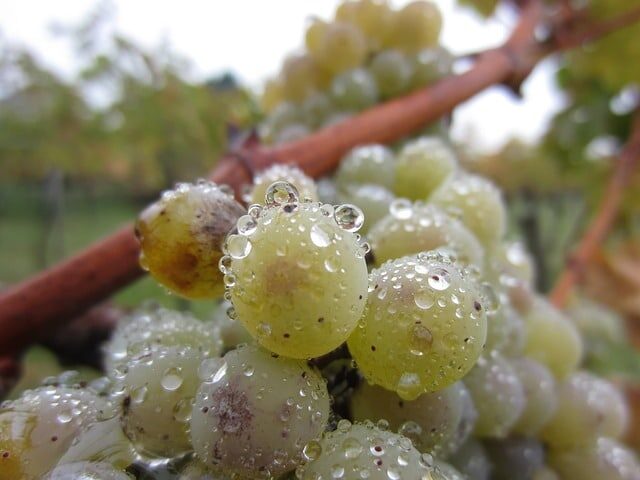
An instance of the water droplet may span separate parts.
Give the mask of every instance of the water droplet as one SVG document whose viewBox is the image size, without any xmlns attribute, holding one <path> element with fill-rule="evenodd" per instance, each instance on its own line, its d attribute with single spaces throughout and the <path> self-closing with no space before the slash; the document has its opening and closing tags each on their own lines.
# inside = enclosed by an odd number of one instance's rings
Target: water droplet
<svg viewBox="0 0 640 480">
<path fill-rule="evenodd" d="M 413 215 L 413 208 L 411 202 L 407 199 L 401 198 L 393 201 L 390 206 L 389 210 L 392 216 L 396 218 L 401 220 L 405 220 L 409 218 Z"/>
<path fill-rule="evenodd" d="M 257 227 L 257 223 L 255 219 L 250 215 L 243 215 L 238 219 L 237 224 L 237 229 L 239 234 L 247 236 L 252 235 L 256 231 Z"/>
<path fill-rule="evenodd" d="M 418 356 L 421 356 L 427 351 L 431 348 L 433 341 L 433 337 L 431 332 L 428 328 L 421 324 L 417 324 L 412 327 L 410 339 L 411 353 Z"/>
<path fill-rule="evenodd" d="M 401 473 L 399 467 L 396 465 L 391 465 L 387 470 L 387 477 L 391 480 L 400 480 L 401 478 Z"/>
<path fill-rule="evenodd" d="M 181 369 L 177 367 L 171 367 L 165 371 L 161 380 L 161 384 L 164 389 L 168 391 L 174 391 L 178 389 L 183 383 L 183 378 L 181 374 Z"/>
<path fill-rule="evenodd" d="M 312 242 L 317 246 L 323 248 L 329 246 L 334 236 L 334 232 L 329 225 L 322 223 L 317 223 L 312 226 L 310 230 L 310 237 Z"/>
<path fill-rule="evenodd" d="M 253 366 L 251 365 L 247 365 L 243 370 L 243 374 L 247 377 L 251 377 L 254 373 L 255 370 Z"/>
<path fill-rule="evenodd" d="M 299 194 L 295 186 L 285 181 L 276 181 L 267 188 L 265 196 L 265 203 L 269 206 L 277 206 L 297 202 L 299 199 Z"/>
<path fill-rule="evenodd" d="M 362 226 L 364 222 L 364 214 L 357 206 L 349 204 L 344 204 L 335 208 L 334 214 L 334 218 L 337 224 L 344 230 L 351 232 L 357 232 Z"/>
<path fill-rule="evenodd" d="M 173 411 L 175 419 L 180 422 L 184 423 L 188 422 L 191 418 L 193 408 L 193 401 L 192 396 L 188 398 L 184 398 L 178 401 L 174 407 Z"/>
<path fill-rule="evenodd" d="M 493 287 L 487 282 L 483 282 L 480 287 L 481 289 L 481 294 L 483 298 L 483 305 L 486 311 L 489 313 L 496 311 L 500 305 L 500 301 Z"/>
<path fill-rule="evenodd" d="M 337 426 L 337 430 L 338 430 L 343 433 L 347 433 L 351 429 L 352 425 L 350 421 L 346 419 L 342 419 L 338 422 Z"/>
<path fill-rule="evenodd" d="M 57 419 L 59 423 L 65 424 L 70 422 L 73 418 L 71 411 L 67 410 L 63 410 L 65 411 L 61 411 L 57 416 Z"/>
<path fill-rule="evenodd" d="M 321 455 L 322 449 L 320 443 L 314 440 L 312 440 L 305 445 L 303 449 L 303 454 L 306 460 L 311 461 L 315 460 Z"/>
<path fill-rule="evenodd" d="M 420 378 L 418 374 L 411 372 L 405 372 L 400 378 L 397 385 L 396 390 L 399 396 L 406 399 L 411 399 L 415 398 L 420 386 Z"/>
<path fill-rule="evenodd" d="M 362 444 L 355 438 L 346 438 L 342 444 L 342 450 L 343 448 L 345 458 L 350 459 L 354 459 L 359 457 L 363 450 Z"/>
<path fill-rule="evenodd" d="M 221 365 L 222 360 L 219 358 L 207 358 L 202 361 L 198 368 L 198 377 L 203 381 L 207 381 L 211 379 L 216 373 L 219 369 Z"/>
<path fill-rule="evenodd" d="M 225 274 L 230 273 L 231 262 L 232 260 L 230 256 L 229 255 L 225 255 L 220 258 L 218 265 L 221 272 L 221 273 Z"/>
<path fill-rule="evenodd" d="M 339 269 L 340 265 L 339 261 L 338 260 L 335 256 L 331 256 L 326 259 L 325 259 L 324 263 L 325 269 L 329 272 L 335 272 Z"/>
<path fill-rule="evenodd" d="M 211 382 L 215 383 L 219 382 L 226 374 L 228 366 L 226 362 L 224 360 L 221 366 L 220 366 L 214 375 Z"/>
<path fill-rule="evenodd" d="M 426 310 L 431 308 L 434 304 L 434 299 L 432 293 L 426 290 L 415 292 L 414 297 L 414 301 L 416 305 L 421 309 Z"/>
<path fill-rule="evenodd" d="M 450 280 L 449 273 L 446 269 L 442 268 L 437 268 L 430 271 L 427 282 L 432 289 L 439 291 L 443 291 L 450 287 Z"/>
<path fill-rule="evenodd" d="M 343 466 L 339 464 L 336 464 L 331 467 L 331 474 L 333 479 L 340 479 L 344 477 L 345 470 Z"/>
<path fill-rule="evenodd" d="M 145 401 L 148 391 L 147 387 L 146 386 L 142 386 L 132 390 L 131 395 L 131 400 L 135 403 L 142 403 Z"/>
<path fill-rule="evenodd" d="M 233 259 L 241 259 L 246 257 L 250 253 L 252 246 L 251 242 L 245 235 L 239 235 L 233 234 L 228 236 L 225 242 L 224 248 L 225 252 L 229 254 Z"/>
</svg>

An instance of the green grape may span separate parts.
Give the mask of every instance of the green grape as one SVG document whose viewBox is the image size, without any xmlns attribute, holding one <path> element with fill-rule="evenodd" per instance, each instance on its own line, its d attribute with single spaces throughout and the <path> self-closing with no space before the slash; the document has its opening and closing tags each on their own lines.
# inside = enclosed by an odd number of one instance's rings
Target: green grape
<svg viewBox="0 0 640 480">
<path fill-rule="evenodd" d="M 456 156 L 451 147 L 438 137 L 422 137 L 408 143 L 400 150 L 395 167 L 395 173 L 396 179 L 395 192 L 398 196 L 408 198 L 412 200 L 425 200 L 447 178 L 457 169 L 458 164 Z"/>
<path fill-rule="evenodd" d="M 266 81 L 260 100 L 261 107 L 265 112 L 269 113 L 273 112 L 278 105 L 284 101 L 284 88 L 281 78 L 274 79 L 271 79 Z"/>
<path fill-rule="evenodd" d="M 350 69 L 355 68 L 363 64 L 367 54 L 367 44 L 364 35 L 355 27 L 347 23 L 336 22 L 336 23 L 326 24 L 318 34 L 318 39 L 319 43 L 309 50 L 312 56 L 322 68 L 333 74 L 337 74 Z"/>
<path fill-rule="evenodd" d="M 416 400 L 422 393 L 440 390 L 460 379 L 475 363 L 482 351 L 486 335 L 486 318 L 479 287 L 473 277 L 467 272 L 462 270 L 445 254 L 435 251 L 391 261 L 372 271 L 369 280 L 369 291 L 366 308 L 359 325 L 348 340 L 349 349 L 362 373 L 369 382 L 397 392 L 405 400 Z"/>
<path fill-rule="evenodd" d="M 316 90 L 317 65 L 311 56 L 307 55 L 295 55 L 287 58 L 282 67 L 281 76 L 284 89 L 284 95 L 286 99 L 295 102 L 299 102 L 303 101 L 312 93 Z"/>
<path fill-rule="evenodd" d="M 389 214 L 378 221 L 370 230 L 368 236 L 372 246 L 375 264 L 379 266 L 390 260 L 417 253 L 443 247 L 452 249 L 461 263 L 473 265 L 482 268 L 483 262 L 484 250 L 475 237 L 462 223 L 446 214 L 437 207 L 418 202 L 411 204 L 408 200 L 398 199 L 389 206 Z"/>
<path fill-rule="evenodd" d="M 337 188 L 333 179 L 328 177 L 323 177 L 316 182 L 318 193 L 319 198 L 322 203 L 339 204 L 338 197 L 338 193 Z"/>
<path fill-rule="evenodd" d="M 362 234 L 366 234 L 370 229 L 374 225 L 388 214 L 390 206 L 395 199 L 394 195 L 383 186 L 372 184 L 355 184 L 347 187 L 346 191 L 340 191 L 338 197 L 341 203 L 348 203 L 353 204 L 360 208 L 363 212 L 365 217 L 365 221 L 360 231 Z"/>
<path fill-rule="evenodd" d="M 563 450 L 551 450 L 549 462 L 558 473 L 562 479 L 597 480 L 638 480 L 640 476 L 640 464 L 634 452 L 616 441 L 608 438 L 600 438 L 589 445 Z"/>
<path fill-rule="evenodd" d="M 569 307 L 567 312 L 573 322 L 587 341 L 604 341 L 616 344 L 622 344 L 626 342 L 627 336 L 624 319 L 614 311 L 607 307 L 583 296 L 574 298 Z"/>
<path fill-rule="evenodd" d="M 222 276 L 216 267 L 219 260 L 222 256 L 221 247 L 222 240 L 245 210 L 241 205 L 236 202 L 229 188 L 205 181 L 194 184 L 178 184 L 174 190 L 164 192 L 161 199 L 149 206 L 140 214 L 136 226 L 136 234 L 141 245 L 140 263 L 157 281 L 179 295 L 189 298 L 215 298 L 223 292 Z"/>
<path fill-rule="evenodd" d="M 526 399 L 523 386 L 514 368 L 501 356 L 496 351 L 480 358 L 475 366 L 464 379 L 465 383 L 471 394 L 475 406 L 478 412 L 478 417 L 475 427 L 475 434 L 480 437 L 499 438 L 505 437 L 516 423 L 524 410 L 526 403 Z"/>
<path fill-rule="evenodd" d="M 443 461 L 435 459 L 434 464 L 434 472 L 431 476 L 431 479 L 442 480 L 468 480 L 466 476 L 464 476 L 456 469 L 451 465 Z"/>
<path fill-rule="evenodd" d="M 526 325 L 521 315 L 510 305 L 509 298 L 505 295 L 501 295 L 501 300 L 500 305 L 496 310 L 487 313 L 487 321 L 488 325 L 487 334 L 487 339 L 485 345 L 485 351 L 491 351 L 496 350 L 505 356 L 510 357 L 520 356 L 524 349 L 526 342 Z"/>
<path fill-rule="evenodd" d="M 586 444 L 593 441 L 598 437 L 603 436 L 614 438 L 620 437 L 628 425 L 629 421 L 629 411 L 623 395 L 614 385 L 587 372 L 576 372 L 558 386 L 558 406 L 554 414 L 544 427 L 541 434 L 543 439 L 554 448 L 569 448 Z"/>
<path fill-rule="evenodd" d="M 123 368 L 115 371 L 115 390 L 121 399 L 123 407 L 122 421 L 123 429 L 138 450 L 149 456 L 171 457 L 191 450 L 188 433 L 188 428 L 193 399 L 199 384 L 198 369 L 204 357 L 200 351 L 186 347 L 167 347 L 157 349 L 129 360 Z"/>
<path fill-rule="evenodd" d="M 294 124 L 283 127 L 283 129 L 278 132 L 274 139 L 273 143 L 278 145 L 280 144 L 287 143 L 299 140 L 309 135 L 310 134 L 310 130 L 306 125 L 302 124 Z"/>
<path fill-rule="evenodd" d="M 433 478 L 433 458 L 429 455 L 418 452 L 408 438 L 376 427 L 370 422 L 352 425 L 348 420 L 341 420 L 336 431 L 326 433 L 320 441 L 314 440 L 306 444 L 303 451 L 308 463 L 297 470 L 296 475 L 299 480 L 332 480 L 338 478 L 350 479 L 363 478 L 372 480 L 407 479 L 427 480 Z"/>
<path fill-rule="evenodd" d="M 466 388 L 460 381 L 436 392 L 423 394 L 413 401 L 405 401 L 394 392 L 363 382 L 350 398 L 350 410 L 354 419 L 359 422 L 367 420 L 374 422 L 383 419 L 389 423 L 391 429 L 409 438 L 420 451 L 432 453 L 437 456 L 457 449 L 466 439 L 458 435 L 460 429 L 466 430 L 467 436 L 470 431 L 463 422 L 467 420 L 463 416 L 465 405 Z"/>
<path fill-rule="evenodd" d="M 107 463 L 93 462 L 80 462 L 70 464 L 60 465 L 55 468 L 47 475 L 42 480 L 131 480 L 134 478 L 122 470 L 115 468 Z"/>
<path fill-rule="evenodd" d="M 315 128 L 317 128 L 322 125 L 327 118 L 334 112 L 335 106 L 327 93 L 315 92 L 308 96 L 302 105 L 302 110 L 304 117 L 305 124 Z"/>
<path fill-rule="evenodd" d="M 298 105 L 290 102 L 280 102 L 267 118 L 267 125 L 269 130 L 276 133 L 280 131 L 289 125 L 300 123 L 304 121 L 303 114 Z"/>
<path fill-rule="evenodd" d="M 489 480 L 492 467 L 487 454 L 483 446 L 478 440 L 471 438 L 460 447 L 448 460 L 455 468 L 469 480 Z"/>
<path fill-rule="evenodd" d="M 343 109 L 357 111 L 365 109 L 375 104 L 378 99 L 378 92 L 376 83 L 370 72 L 362 68 L 358 68 L 346 71 L 334 77 L 331 87 L 331 94 L 334 101 L 337 106 Z"/>
<path fill-rule="evenodd" d="M 511 364 L 523 386 L 526 400 L 523 412 L 513 429 L 517 433 L 530 436 L 536 435 L 540 430 L 552 417 L 557 407 L 556 383 L 551 373 L 544 365 L 529 358 L 523 358 L 511 359 Z"/>
<path fill-rule="evenodd" d="M 561 480 L 557 473 L 547 466 L 544 465 L 538 469 L 533 475 L 531 480 Z"/>
<path fill-rule="evenodd" d="M 576 369 L 581 361 L 583 350 L 582 340 L 575 327 L 567 317 L 542 297 L 537 297 L 529 312 L 525 317 L 527 329 L 527 342 L 525 348 L 525 355 L 534 359 L 545 365 L 559 379 L 564 379 Z"/>
<path fill-rule="evenodd" d="M 411 58 L 413 72 L 410 83 L 412 89 L 416 89 L 430 85 L 443 78 L 452 74 L 453 68 L 454 58 L 451 53 L 442 47 L 436 47 L 423 50 Z"/>
<path fill-rule="evenodd" d="M 230 319 L 227 312 L 232 307 L 231 303 L 227 301 L 223 301 L 215 308 L 212 314 L 212 322 L 219 331 L 220 337 L 223 343 L 225 352 L 230 350 L 241 344 L 251 343 L 253 339 L 247 330 L 242 325 L 239 321 Z"/>
<path fill-rule="evenodd" d="M 308 442 L 319 436 L 325 427 L 329 416 L 329 396 L 323 378 L 302 361 L 283 358 L 255 346 L 242 346 L 226 354 L 216 371 L 200 386 L 193 409 L 191 421 L 191 440 L 196 453 L 204 463 L 227 473 L 252 478 L 270 478 L 294 469 L 302 459 L 302 448 Z"/>
<path fill-rule="evenodd" d="M 169 347 L 189 347 L 200 351 L 203 356 L 218 356 L 222 351 L 223 345 L 218 326 L 214 324 L 204 323 L 186 312 L 182 312 L 157 307 L 159 308 L 143 308 L 135 311 L 120 321 L 111 338 L 104 348 L 105 354 L 103 360 L 106 373 L 110 372 L 132 357 L 142 355 L 158 348 Z"/>
<path fill-rule="evenodd" d="M 370 63 L 369 68 L 376 82 L 380 96 L 384 99 L 392 98 L 401 94 L 409 88 L 412 74 L 412 69 L 410 61 L 402 52 L 395 50 L 384 50 L 376 55 Z"/>
<path fill-rule="evenodd" d="M 438 7 L 433 3 L 429 1 L 415 1 L 406 5 L 394 15 L 391 33 L 387 40 L 387 45 L 409 52 L 417 52 L 425 48 L 435 46 L 438 42 L 439 37 L 442 26 L 442 16 Z"/>
<path fill-rule="evenodd" d="M 275 164 L 258 173 L 255 177 L 253 183 L 243 195 L 243 200 L 248 204 L 265 204 L 265 197 L 267 190 L 274 182 L 283 181 L 290 183 L 297 189 L 301 197 L 313 201 L 318 201 L 318 193 L 313 179 L 307 176 L 304 172 L 294 165 L 289 165 Z"/>
<path fill-rule="evenodd" d="M 543 465 L 544 459 L 544 450 L 542 445 L 539 441 L 532 438 L 520 437 L 510 437 L 505 439 L 491 439 L 484 442 L 485 449 L 493 466 L 492 475 L 491 479 L 498 480 L 530 480 L 535 472 Z"/>
<path fill-rule="evenodd" d="M 508 284 L 513 282 L 513 279 L 523 282 L 528 285 L 535 285 L 535 264 L 531 255 L 522 242 L 514 241 L 504 241 L 492 247 L 488 254 L 489 259 L 487 262 L 487 274 L 495 284 Z"/>
<path fill-rule="evenodd" d="M 178 480 L 231 480 L 226 474 L 214 471 L 208 468 L 203 462 L 196 458 L 192 458 L 182 469 Z"/>
<path fill-rule="evenodd" d="M 463 222 L 476 236 L 484 246 L 489 248 L 502 239 L 506 230 L 507 216 L 506 207 L 500 190 L 489 180 L 480 176 L 461 172 L 447 179 L 428 199 L 454 215 L 459 216 Z"/>
<path fill-rule="evenodd" d="M 262 346 L 276 353 L 293 358 L 309 358 L 325 354 L 342 344 L 356 326 L 365 306 L 367 287 L 367 270 L 364 256 L 369 247 L 354 233 L 362 226 L 363 216 L 357 207 L 346 205 L 335 207 L 318 203 L 299 203 L 296 188 L 285 182 L 276 182 L 268 190 L 266 208 L 253 207 L 248 215 L 238 221 L 238 233 L 227 238 L 225 246 L 226 255 L 221 263 L 230 298 L 233 304 L 232 318 L 236 317 Z"/>
<path fill-rule="evenodd" d="M 363 32 L 369 44 L 369 49 L 373 51 L 379 50 L 382 46 L 386 38 L 390 35 L 393 24 L 393 12 L 386 1 L 370 0 L 360 0 L 356 1 L 345 1 L 337 8 L 335 16 L 337 21 L 353 24 Z"/>
<path fill-rule="evenodd" d="M 313 18 L 306 29 L 305 36 L 305 46 L 312 56 L 317 57 L 322 51 L 324 40 L 330 28 L 328 23 L 318 18 Z"/>
<path fill-rule="evenodd" d="M 343 157 L 337 170 L 334 176 L 335 181 L 339 188 L 346 190 L 350 185 L 357 184 L 374 184 L 382 186 L 393 191 L 395 175 L 395 160 L 393 152 L 385 146 L 376 144 L 370 144 L 352 149 L 347 155 Z"/>
<path fill-rule="evenodd" d="M 114 417 L 117 413 L 114 407 L 106 400 L 97 396 L 92 390 L 79 388 L 47 386 L 23 392 L 21 397 L 13 401 L 4 402 L 0 406 L 0 480 L 37 480 L 54 467 L 79 433 L 90 424 L 98 420 Z"/>
</svg>

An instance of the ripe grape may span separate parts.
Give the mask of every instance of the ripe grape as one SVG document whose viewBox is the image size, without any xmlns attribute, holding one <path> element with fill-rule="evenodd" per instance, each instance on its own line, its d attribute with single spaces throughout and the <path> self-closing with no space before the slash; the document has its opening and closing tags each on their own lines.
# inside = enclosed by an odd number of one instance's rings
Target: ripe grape
<svg viewBox="0 0 640 480">
<path fill-rule="evenodd" d="M 248 204 L 265 204 L 265 196 L 268 189 L 274 182 L 283 181 L 290 183 L 296 188 L 302 198 L 314 201 L 318 201 L 318 193 L 314 181 L 296 166 L 288 165 L 275 164 L 258 173 L 254 178 L 253 185 L 248 187 L 246 192 L 243 196 L 243 200 Z"/>
<path fill-rule="evenodd" d="M 415 1 L 406 5 L 394 15 L 392 32 L 388 39 L 387 44 L 408 52 L 417 52 L 427 47 L 431 47 L 437 44 L 442 26 L 442 16 L 437 6 L 433 3 L 429 1 Z"/>
<path fill-rule="evenodd" d="M 219 260 L 222 256 L 221 247 L 222 241 L 244 210 L 236 201 L 228 189 L 209 182 L 200 182 L 196 184 L 178 184 L 174 190 L 163 193 L 162 198 L 145 209 L 139 217 L 136 226 L 136 233 L 141 245 L 140 263 L 157 281 L 178 294 L 190 298 L 215 298 L 223 293 L 222 276 L 216 267 Z"/>
<path fill-rule="evenodd" d="M 365 218 L 363 226 L 359 232 L 366 234 L 372 226 L 388 214 L 390 206 L 395 199 L 394 195 L 383 186 L 372 184 L 355 184 L 348 187 L 346 191 L 340 191 L 339 196 L 340 202 L 342 202 L 356 205 L 363 211 Z"/>
<path fill-rule="evenodd" d="M 496 350 L 505 356 L 512 357 L 521 355 L 524 349 L 526 341 L 526 325 L 522 317 L 509 303 L 509 298 L 503 295 L 499 306 L 496 310 L 487 313 L 487 320 L 488 326 L 487 335 L 487 339 L 485 343 L 485 351 L 491 351 Z"/>
<path fill-rule="evenodd" d="M 385 146 L 374 144 L 354 148 L 347 155 L 343 157 L 335 174 L 335 182 L 342 190 L 346 190 L 353 184 L 374 184 L 382 186 L 393 191 L 395 175 L 395 160 L 393 152 Z"/>
<path fill-rule="evenodd" d="M 511 364 L 523 386 L 526 400 L 524 409 L 513 430 L 519 434 L 535 436 L 554 414 L 557 407 L 556 383 L 550 371 L 542 364 L 532 359 L 524 357 L 511 360 Z"/>
<path fill-rule="evenodd" d="M 237 235 L 228 236 L 225 249 L 228 255 L 221 264 L 234 310 L 233 314 L 263 346 L 276 353 L 294 358 L 310 358 L 327 353 L 343 343 L 355 327 L 364 309 L 367 287 L 367 271 L 364 256 L 368 246 L 361 243 L 355 233 L 362 223 L 362 213 L 355 207 L 347 205 L 336 207 L 314 203 L 298 203 L 295 188 L 285 182 L 276 182 L 266 194 L 270 199 L 264 209 L 254 208 L 255 217 L 240 218 Z"/>
<path fill-rule="evenodd" d="M 501 438 L 505 437 L 518 420 L 525 408 L 526 399 L 522 383 L 513 367 L 501 356 L 497 352 L 481 357 L 474 367 L 463 380 L 469 390 L 478 413 L 478 417 L 475 427 L 475 434 L 480 437 Z"/>
<path fill-rule="evenodd" d="M 314 45 L 316 38 L 309 39 L 314 48 L 309 48 L 310 53 L 322 68 L 334 74 L 340 73 L 346 70 L 358 67 L 364 62 L 367 52 L 367 44 L 364 35 L 355 27 L 347 23 L 338 22 L 336 23 L 326 24 L 326 27 L 318 27 L 317 38 L 318 43 Z M 314 32 L 313 37 L 317 34 Z"/>
<path fill-rule="evenodd" d="M 484 445 L 493 466 L 492 473 L 492 479 L 499 480 L 530 480 L 535 472 L 542 467 L 544 460 L 544 452 L 542 444 L 536 439 L 524 437 L 511 437 L 504 439 L 494 439 L 486 440 Z"/>
<path fill-rule="evenodd" d="M 533 259 L 522 243 L 517 241 L 505 241 L 496 245 L 488 252 L 489 256 L 487 263 L 487 274 L 496 284 L 508 282 L 512 279 L 524 282 L 529 285 L 535 284 L 535 265 Z"/>
<path fill-rule="evenodd" d="M 627 336 L 624 319 L 614 311 L 607 307 L 583 296 L 574 298 L 567 312 L 574 324 L 579 330 L 587 342 L 597 343 L 603 341 L 620 344 L 625 342 Z"/>
<path fill-rule="evenodd" d="M 313 18 L 306 29 L 305 36 L 305 46 L 312 56 L 317 57 L 320 53 L 323 46 L 324 39 L 329 29 L 329 23 L 326 22 L 318 18 Z"/>
<path fill-rule="evenodd" d="M 416 400 L 422 393 L 440 390 L 461 378 L 473 365 L 481 353 L 486 335 L 486 319 L 481 295 L 475 279 L 463 271 L 446 256 L 437 251 L 387 262 L 371 272 L 367 305 L 359 325 L 348 340 L 349 349 L 363 374 L 369 382 L 397 392 L 404 400 Z"/>
<path fill-rule="evenodd" d="M 199 387 L 191 420 L 191 440 L 197 455 L 207 464 L 231 473 L 252 478 L 276 476 L 295 468 L 301 459 L 302 447 L 322 433 L 329 417 L 329 397 L 323 378 L 302 361 L 287 359 L 253 345 L 243 346 L 226 354 L 216 372 Z"/>
<path fill-rule="evenodd" d="M 412 73 L 410 61 L 402 52 L 395 50 L 384 50 L 376 55 L 370 63 L 369 68 L 376 82 L 380 95 L 384 100 L 401 94 L 409 88 Z"/>
<path fill-rule="evenodd" d="M 266 82 L 264 88 L 260 101 L 261 108 L 267 113 L 271 113 L 280 103 L 284 101 L 284 88 L 281 79 L 271 79 Z"/>
<path fill-rule="evenodd" d="M 544 465 L 538 469 L 533 475 L 532 480 L 561 480 L 557 473 L 547 466 Z"/>
<path fill-rule="evenodd" d="M 253 339 L 249 333 L 239 321 L 230 319 L 227 313 L 232 306 L 229 301 L 224 301 L 217 305 L 212 314 L 212 322 L 217 328 L 224 347 L 223 350 L 226 351 L 233 349 L 239 344 L 250 343 Z"/>
<path fill-rule="evenodd" d="M 411 89 L 417 89 L 432 84 L 446 76 L 451 75 L 453 68 L 454 59 L 450 52 L 441 47 L 435 47 L 420 51 L 419 53 L 411 58 L 412 66 Z"/>
<path fill-rule="evenodd" d="M 294 55 L 288 57 L 285 61 L 282 67 L 281 76 L 284 88 L 285 97 L 289 100 L 295 102 L 300 102 L 306 99 L 312 93 L 316 90 L 317 65 L 311 56 L 307 55 Z"/>
<path fill-rule="evenodd" d="M 623 433 L 629 422 L 629 414 L 625 399 L 622 394 L 614 385 L 587 372 L 576 372 L 558 386 L 558 406 L 554 414 L 543 429 L 541 435 L 544 440 L 555 448 L 568 448 L 586 444 L 601 436 L 616 438 Z"/>
<path fill-rule="evenodd" d="M 345 1 L 337 8 L 335 17 L 338 21 L 352 24 L 362 31 L 368 42 L 370 50 L 374 51 L 380 48 L 385 40 L 389 36 L 393 23 L 393 12 L 386 1 L 370 0 L 360 0 L 358 1 Z"/>
<path fill-rule="evenodd" d="M 290 102 L 281 102 L 270 114 L 267 119 L 267 128 L 271 133 L 273 137 L 279 132 L 288 126 L 301 123 L 304 123 L 304 117 L 303 113 L 298 106 Z"/>
<path fill-rule="evenodd" d="M 305 124 L 315 128 L 320 127 L 325 121 L 335 111 L 335 106 L 330 98 L 327 94 L 319 92 L 315 92 L 308 96 L 301 107 Z"/>
<path fill-rule="evenodd" d="M 448 460 L 460 473 L 464 475 L 470 480 L 489 480 L 492 468 L 486 451 L 481 443 L 477 440 L 472 438 L 462 445 Z"/>
<path fill-rule="evenodd" d="M 114 467 L 107 463 L 95 462 L 80 462 L 68 464 L 60 465 L 55 468 L 47 475 L 42 480 L 131 480 L 134 478 L 121 470 Z"/>
<path fill-rule="evenodd" d="M 378 91 L 376 83 L 370 72 L 362 68 L 355 68 L 357 69 L 347 70 L 334 78 L 331 87 L 331 95 L 336 105 L 340 108 L 348 110 L 357 111 L 367 108 L 375 104 L 378 99 Z"/>
<path fill-rule="evenodd" d="M 396 182 L 395 193 L 399 196 L 408 198 L 412 200 L 425 200 L 448 177 L 455 171 L 458 165 L 455 153 L 443 140 L 437 137 L 421 137 L 408 143 L 400 150 L 395 167 Z"/>
<path fill-rule="evenodd" d="M 419 202 L 412 204 L 407 200 L 399 199 L 390 204 L 389 213 L 374 225 L 369 232 L 368 237 L 371 243 L 375 263 L 378 267 L 386 261 L 442 247 L 451 249 L 461 263 L 474 265 L 479 267 L 483 265 L 484 250 L 475 237 L 462 223 L 446 214 L 436 206 L 425 204 Z"/>
</svg>

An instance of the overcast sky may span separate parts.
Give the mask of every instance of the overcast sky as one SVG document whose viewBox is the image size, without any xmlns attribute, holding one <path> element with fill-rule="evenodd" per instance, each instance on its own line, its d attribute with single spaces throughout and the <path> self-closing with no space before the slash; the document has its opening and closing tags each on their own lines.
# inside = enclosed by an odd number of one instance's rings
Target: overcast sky
<svg viewBox="0 0 640 480">
<path fill-rule="evenodd" d="M 265 78 L 277 71 L 285 55 L 301 47 L 305 25 L 310 16 L 330 18 L 339 0 L 186 0 L 174 1 L 132 0 L 112 0 L 117 29 L 146 47 L 156 47 L 162 42 L 168 42 L 174 51 L 192 61 L 196 76 L 204 77 L 230 70 L 250 86 L 259 88 Z M 537 68 L 524 86 L 524 101 L 515 100 L 503 90 L 495 88 L 485 92 L 458 108 L 454 116 L 453 132 L 456 138 L 470 141 L 472 147 L 484 150 L 496 149 L 513 135 L 532 141 L 543 133 L 550 118 L 561 105 L 561 99 L 553 85 L 554 65 L 546 62 Z M 76 24 L 99 3 L 95 0 L 5 0 L 0 2 L 0 31 L 3 37 L 11 42 L 31 46 L 47 64 L 70 76 L 75 70 L 73 55 L 67 43 L 51 34 L 49 26 L 54 23 Z M 484 21 L 470 12 L 454 7 L 454 0 L 435 0 L 443 12 L 446 21 L 441 42 L 455 53 L 470 52 L 497 45 L 505 39 L 514 21 L 507 11 L 500 12 L 498 20 Z M 407 0 L 395 0 L 393 5 L 403 5 Z"/>
</svg>

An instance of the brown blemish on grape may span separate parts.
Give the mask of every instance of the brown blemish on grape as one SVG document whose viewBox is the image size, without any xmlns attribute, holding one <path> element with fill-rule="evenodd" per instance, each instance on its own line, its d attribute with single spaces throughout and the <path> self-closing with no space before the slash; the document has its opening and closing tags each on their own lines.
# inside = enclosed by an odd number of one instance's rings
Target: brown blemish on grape
<svg viewBox="0 0 640 480">
<path fill-rule="evenodd" d="M 476 300 L 474 302 L 474 306 L 475 310 L 479 312 L 482 308 L 481 303 Z"/>
<path fill-rule="evenodd" d="M 8 451 L 4 451 L 2 454 L 2 458 L 9 458 L 10 454 Z"/>
<path fill-rule="evenodd" d="M 229 383 L 213 392 L 212 397 L 212 404 L 209 411 L 217 420 L 217 426 L 226 434 L 243 435 L 250 431 L 252 426 L 252 421 L 254 416 L 251 410 L 251 405 L 246 393 L 233 383 Z"/>
<path fill-rule="evenodd" d="M 302 289 L 305 289 L 308 282 L 308 274 L 303 269 L 299 268 L 294 260 L 286 257 L 281 257 L 275 259 L 265 267 L 263 279 L 265 277 L 264 287 L 268 295 L 289 296 L 293 296 Z"/>
</svg>

